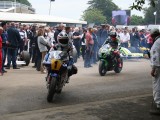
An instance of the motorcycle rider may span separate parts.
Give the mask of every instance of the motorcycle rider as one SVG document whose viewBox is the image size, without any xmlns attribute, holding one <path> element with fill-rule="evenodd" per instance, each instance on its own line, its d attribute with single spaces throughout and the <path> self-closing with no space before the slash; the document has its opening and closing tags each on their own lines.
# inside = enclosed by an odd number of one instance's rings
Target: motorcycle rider
<svg viewBox="0 0 160 120">
<path fill-rule="evenodd" d="M 64 53 L 64 57 L 66 58 L 69 57 L 69 60 L 68 65 L 71 66 L 71 70 L 69 70 L 68 74 L 68 78 L 74 74 L 77 74 L 77 70 L 78 71 L 76 66 L 74 65 L 73 64 L 73 58 L 71 54 L 72 50 L 73 49 L 72 44 L 67 33 L 63 30 L 63 31 L 58 34 L 57 39 L 57 43 L 55 44 L 50 52 L 52 52 L 52 50 L 58 50 L 63 52 Z M 68 80 L 67 83 L 69 82 Z M 45 61 L 47 61 L 46 59 Z"/>
<path fill-rule="evenodd" d="M 153 29 L 151 32 L 151 36 L 153 40 L 153 45 L 150 52 L 151 59 L 151 63 L 152 69 L 151 74 L 153 78 L 153 83 L 152 81 L 153 87 L 153 94 L 154 102 L 154 106 L 152 106 L 152 108 L 150 112 L 151 114 L 160 115 L 160 33 L 159 29 Z"/>
<path fill-rule="evenodd" d="M 104 45 L 109 43 L 113 49 L 112 51 L 114 55 L 116 55 L 117 60 L 120 68 L 121 67 L 122 67 L 120 56 L 120 52 L 119 52 L 118 48 L 120 41 L 118 37 L 117 38 L 117 34 L 116 31 L 111 31 L 109 34 L 109 36 L 105 42 L 104 41 Z"/>
</svg>

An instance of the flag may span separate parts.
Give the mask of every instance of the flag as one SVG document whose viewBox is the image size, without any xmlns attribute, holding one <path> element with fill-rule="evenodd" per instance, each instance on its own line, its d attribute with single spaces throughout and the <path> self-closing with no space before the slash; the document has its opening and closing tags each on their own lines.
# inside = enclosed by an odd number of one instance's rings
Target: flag
<svg viewBox="0 0 160 120">
<path fill-rule="evenodd" d="M 157 15 L 157 11 L 156 11 L 152 14 Z"/>
</svg>

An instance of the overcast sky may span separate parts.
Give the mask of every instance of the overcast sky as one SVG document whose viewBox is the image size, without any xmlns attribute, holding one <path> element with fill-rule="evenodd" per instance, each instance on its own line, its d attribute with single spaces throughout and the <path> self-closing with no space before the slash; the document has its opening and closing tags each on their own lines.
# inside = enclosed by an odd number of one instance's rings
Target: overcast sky
<svg viewBox="0 0 160 120">
<path fill-rule="evenodd" d="M 75 19 L 80 19 L 82 14 L 83 14 L 83 11 L 87 9 L 88 5 L 87 2 L 90 0 L 55 0 L 55 2 L 52 2 L 51 12 L 51 16 L 52 15 L 63 17 Z M 28 0 L 36 10 L 36 13 L 39 14 L 44 14 L 48 15 L 49 14 L 49 10 L 50 0 Z M 132 4 L 134 0 L 113 0 L 114 3 L 118 5 L 121 9 L 129 9 L 129 6 L 132 5 Z M 135 11 L 135 10 L 131 12 L 131 14 L 142 15 L 143 15 L 143 12 Z"/>
</svg>

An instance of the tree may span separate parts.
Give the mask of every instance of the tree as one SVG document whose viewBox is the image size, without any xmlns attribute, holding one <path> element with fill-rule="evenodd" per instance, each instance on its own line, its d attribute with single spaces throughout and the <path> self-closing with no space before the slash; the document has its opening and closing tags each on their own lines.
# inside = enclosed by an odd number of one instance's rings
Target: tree
<svg viewBox="0 0 160 120">
<path fill-rule="evenodd" d="M 134 25 L 143 25 L 144 23 L 144 18 L 142 16 L 132 15 L 131 18 L 131 23 L 129 24 Z"/>
<path fill-rule="evenodd" d="M 97 25 L 104 23 L 106 23 L 106 18 L 107 17 L 103 16 L 102 11 L 99 10 L 95 8 L 91 9 L 89 9 L 85 11 L 82 17 L 85 21 L 88 21 L 88 23 L 95 23 Z"/>
<path fill-rule="evenodd" d="M 129 7 L 132 9 L 140 10 L 141 11 L 142 10 L 144 5 L 146 1 L 147 0 L 135 0 L 135 3 L 134 1 L 132 6 Z M 148 0 L 150 5 L 153 7 L 155 7 L 156 3 L 160 0 Z"/>
<path fill-rule="evenodd" d="M 90 5 L 88 9 L 91 9 L 95 8 L 103 12 L 101 13 L 106 17 L 107 21 L 111 21 L 112 17 L 112 11 L 117 10 L 120 8 L 115 4 L 111 1 L 113 0 L 91 0 L 87 3 Z"/>
<path fill-rule="evenodd" d="M 26 5 L 31 6 L 31 3 L 27 0 L 16 0 L 18 2 Z M 14 3 L 15 0 L 0 0 L 3 1 L 13 1 Z"/>
<path fill-rule="evenodd" d="M 160 7 L 159 9 L 160 4 L 160 0 L 156 3 L 155 2 L 155 7 L 151 7 L 153 6 L 151 5 L 147 8 L 144 9 L 145 16 L 145 20 L 146 24 L 155 24 L 155 17 L 154 12 L 156 12 L 157 16 L 156 14 L 157 18 L 156 21 L 157 19 L 157 24 L 160 24 Z"/>
</svg>

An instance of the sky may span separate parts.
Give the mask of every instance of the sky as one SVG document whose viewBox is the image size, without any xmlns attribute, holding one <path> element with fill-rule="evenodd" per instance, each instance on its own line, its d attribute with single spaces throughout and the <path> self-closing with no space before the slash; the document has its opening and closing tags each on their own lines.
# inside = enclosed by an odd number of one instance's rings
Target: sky
<svg viewBox="0 0 160 120">
<path fill-rule="evenodd" d="M 83 13 L 83 11 L 87 9 L 88 5 L 87 2 L 90 0 L 55 0 L 55 2 L 52 2 L 51 5 L 51 15 L 62 17 L 68 18 L 75 19 L 79 20 L 81 17 Z M 50 1 L 51 0 L 28 0 L 32 5 L 32 7 L 36 9 L 36 13 L 39 14 L 45 15 L 49 15 Z M 130 7 L 134 1 L 135 0 L 114 0 L 112 1 L 122 9 L 129 9 L 129 5 Z M 143 16 L 143 12 L 141 10 L 141 12 L 134 10 L 130 13 L 133 15 L 134 14 L 138 15 Z"/>
</svg>

